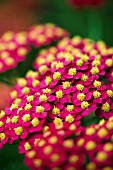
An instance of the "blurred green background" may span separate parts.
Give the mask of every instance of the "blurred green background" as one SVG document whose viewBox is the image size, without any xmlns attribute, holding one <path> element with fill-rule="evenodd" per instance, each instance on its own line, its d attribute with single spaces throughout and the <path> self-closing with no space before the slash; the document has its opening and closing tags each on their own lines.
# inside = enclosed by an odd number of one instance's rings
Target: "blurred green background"
<svg viewBox="0 0 113 170">
<path fill-rule="evenodd" d="M 90 38 L 96 41 L 99 40 L 104 40 L 108 45 L 113 46 L 113 0 L 106 0 L 104 5 L 103 3 L 103 5 L 96 8 L 76 8 L 71 6 L 68 2 L 68 0 L 48 0 L 50 1 L 44 0 L 25 0 L 27 1 L 17 0 L 0 0 L 0 34 L 2 35 L 3 32 L 10 30 L 18 31 L 22 30 L 26 30 L 30 25 L 35 24 L 41 23 L 50 22 L 54 23 L 68 30 L 69 31 L 71 36 L 76 35 L 81 35 L 79 36 Z M 2 149 L 0 151 L 0 170 L 27 170 L 23 163 L 23 156 L 18 154 L 16 145 L 10 146 L 11 145 L 7 145 Z M 15 8 L 15 13 L 14 11 Z"/>
</svg>

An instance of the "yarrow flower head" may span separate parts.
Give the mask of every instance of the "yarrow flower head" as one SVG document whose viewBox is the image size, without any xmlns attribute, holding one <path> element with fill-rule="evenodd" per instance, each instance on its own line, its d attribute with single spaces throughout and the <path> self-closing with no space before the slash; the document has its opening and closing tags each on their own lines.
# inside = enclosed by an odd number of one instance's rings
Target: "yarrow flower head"
<svg viewBox="0 0 113 170">
<path fill-rule="evenodd" d="M 25 157 L 25 164 L 31 169 L 52 169 L 52 170 L 56 168 L 69 170 L 70 169 L 75 169 L 76 166 L 77 170 L 87 169 L 85 170 L 108 169 L 112 169 L 113 165 L 112 161 L 111 161 L 113 157 L 113 116 L 106 121 L 102 119 L 99 124 L 95 124 L 90 126 L 83 130 L 80 136 L 77 136 L 72 139 L 73 138 L 65 138 L 65 134 L 64 136 L 62 132 L 57 132 L 53 130 L 45 132 L 43 136 L 39 137 L 35 144 L 36 144 L 34 148 L 31 150 L 26 152 Z"/>
<path fill-rule="evenodd" d="M 5 33 L 4 33 L 2 37 L 0 39 L 0 73 L 4 72 L 8 70 L 16 67 L 19 62 L 25 60 L 25 57 L 26 55 L 29 51 L 28 43 L 27 38 L 27 32 L 21 32 L 17 33 L 13 32 L 7 32 Z"/>
<path fill-rule="evenodd" d="M 55 25 L 51 23 L 47 23 L 49 24 L 42 25 L 42 24 L 35 26 L 31 27 L 28 32 L 28 40 L 30 44 L 36 47 L 38 47 L 46 45 L 52 42 L 52 41 L 56 41 L 64 37 L 68 36 L 68 32 L 67 32 L 61 28 L 56 26 L 57 25 Z"/>
<path fill-rule="evenodd" d="M 8 70 L 16 67 L 18 63 L 25 60 L 26 56 L 29 52 L 32 49 L 29 47 L 34 46 L 39 47 L 50 44 L 53 41 L 57 41 L 62 38 L 66 36 L 68 36 L 68 32 L 67 32 L 59 27 L 58 27 L 53 24 L 44 24 L 46 25 L 41 25 L 35 26 L 29 29 L 29 31 L 19 32 L 17 33 L 9 31 L 9 32 L 4 33 L 0 39 L 0 73 L 4 72 Z"/>
<path fill-rule="evenodd" d="M 29 134 L 37 132 L 41 132 L 44 126 L 45 126 L 50 122 L 58 129 L 67 123 L 67 127 L 73 124 L 77 127 L 80 123 L 81 118 L 85 117 L 91 113 L 95 112 L 99 118 L 108 118 L 112 115 L 113 107 L 112 101 L 113 93 L 112 89 L 107 85 L 105 85 L 101 78 L 104 75 L 107 68 L 105 63 L 107 55 L 102 54 L 100 56 L 99 53 L 103 53 L 103 47 L 107 52 L 107 48 L 103 42 L 94 43 L 90 40 L 82 39 L 79 37 L 75 37 L 71 39 L 67 38 L 63 39 L 56 47 L 41 51 L 34 64 L 34 68 L 38 71 L 29 71 L 25 78 L 19 78 L 13 92 L 11 94 L 10 106 L 5 110 L 6 118 L 7 116 L 5 128 L 8 134 L 10 143 L 19 138 L 23 139 L 27 138 Z M 49 55 L 50 59 L 48 61 Z"/>
</svg>

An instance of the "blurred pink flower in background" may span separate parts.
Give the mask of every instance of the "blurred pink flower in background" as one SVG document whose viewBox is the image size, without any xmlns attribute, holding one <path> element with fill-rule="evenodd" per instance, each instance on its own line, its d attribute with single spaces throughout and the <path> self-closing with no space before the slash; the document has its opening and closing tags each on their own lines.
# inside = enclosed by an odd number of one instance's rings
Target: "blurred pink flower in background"
<svg viewBox="0 0 113 170">
<path fill-rule="evenodd" d="M 105 0 L 69 0 L 69 2 L 70 2 L 72 6 L 79 7 L 88 7 L 86 6 L 91 7 L 95 7 L 102 4 L 104 1 Z"/>
</svg>

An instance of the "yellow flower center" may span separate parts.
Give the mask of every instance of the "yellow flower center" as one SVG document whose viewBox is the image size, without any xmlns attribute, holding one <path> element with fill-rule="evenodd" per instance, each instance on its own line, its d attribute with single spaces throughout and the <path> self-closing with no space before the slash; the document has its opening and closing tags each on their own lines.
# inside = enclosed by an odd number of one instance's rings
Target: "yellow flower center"
<svg viewBox="0 0 113 170">
<path fill-rule="evenodd" d="M 17 83 L 18 83 L 20 87 L 25 87 L 27 83 L 27 81 L 23 78 L 19 78 L 17 79 Z"/>
<path fill-rule="evenodd" d="M 27 150 L 27 151 L 31 149 L 31 147 L 29 143 L 27 141 L 24 145 L 25 150 Z"/>
<path fill-rule="evenodd" d="M 84 101 L 81 103 L 81 107 L 83 110 L 89 107 L 89 103 L 87 101 Z"/>
<path fill-rule="evenodd" d="M 55 66 L 56 68 L 57 69 L 65 67 L 64 66 L 64 64 L 63 63 L 59 61 L 60 62 L 57 62 Z"/>
<path fill-rule="evenodd" d="M 26 111 L 31 109 L 32 108 L 31 104 L 27 104 L 26 103 L 25 108 Z"/>
<path fill-rule="evenodd" d="M 1 120 L 0 122 L 0 126 L 1 128 L 4 124 Z"/>
<path fill-rule="evenodd" d="M 26 77 L 31 78 L 36 78 L 39 74 L 39 73 L 35 71 L 29 70 L 26 75 Z"/>
<path fill-rule="evenodd" d="M 31 122 L 31 123 L 33 126 L 34 127 L 38 126 L 40 122 L 38 118 L 34 118 Z"/>
<path fill-rule="evenodd" d="M 96 145 L 97 144 L 93 141 L 88 141 L 85 147 L 86 147 L 87 150 L 91 150 L 95 149 Z"/>
<path fill-rule="evenodd" d="M 6 136 L 5 133 L 0 133 L 0 139 L 1 141 L 5 139 Z"/>
<path fill-rule="evenodd" d="M 103 104 L 101 108 L 101 110 L 103 110 L 105 112 L 109 112 L 110 110 L 110 106 L 107 102 Z"/>
<path fill-rule="evenodd" d="M 48 69 L 46 65 L 43 65 L 39 67 L 39 72 L 42 73 L 46 72 Z"/>
<path fill-rule="evenodd" d="M 26 122 L 27 122 L 31 119 L 30 114 L 25 114 L 22 118 L 23 121 Z"/>
<path fill-rule="evenodd" d="M 39 113 L 43 113 L 45 109 L 44 108 L 43 106 L 37 106 L 36 108 L 36 112 Z"/>
<path fill-rule="evenodd" d="M 74 121 L 74 117 L 73 116 L 69 114 L 70 115 L 66 116 L 66 122 L 71 123 Z"/>
<path fill-rule="evenodd" d="M 52 78 L 50 76 L 46 76 L 45 82 L 47 86 L 48 85 L 52 82 Z"/>
<path fill-rule="evenodd" d="M 32 94 L 31 96 L 27 96 L 27 101 L 29 102 L 33 101 L 34 97 Z"/>
<path fill-rule="evenodd" d="M 68 139 L 64 141 L 63 144 L 64 147 L 71 148 L 75 145 L 74 144 L 73 140 L 69 139 Z"/>
<path fill-rule="evenodd" d="M 76 65 L 78 66 L 82 66 L 83 64 L 83 60 L 80 59 L 76 61 Z"/>
<path fill-rule="evenodd" d="M 63 97 L 63 93 L 62 90 L 60 90 L 56 92 L 56 97 L 58 98 L 62 98 Z"/>
<path fill-rule="evenodd" d="M 101 95 L 101 93 L 97 91 L 93 92 L 94 99 L 95 98 L 99 98 Z"/>
<path fill-rule="evenodd" d="M 12 99 L 15 99 L 17 96 L 17 92 L 16 91 L 12 91 L 11 94 L 10 94 Z"/>
<path fill-rule="evenodd" d="M 52 147 L 50 146 L 45 146 L 43 150 L 43 151 L 45 155 L 49 155 L 52 151 Z"/>
<path fill-rule="evenodd" d="M 60 113 L 60 110 L 56 107 L 54 105 L 54 107 L 52 111 L 53 115 L 54 113 L 55 115 Z"/>
<path fill-rule="evenodd" d="M 34 157 L 36 154 L 36 152 L 34 151 L 31 151 L 27 152 L 28 159 L 29 158 L 34 158 Z"/>
<path fill-rule="evenodd" d="M 64 53 L 64 57 L 68 63 L 69 62 L 74 61 L 74 56 L 72 54 L 68 53 Z"/>
<path fill-rule="evenodd" d="M 108 67 L 112 67 L 113 65 L 113 60 L 111 59 L 107 59 L 105 63 Z"/>
<path fill-rule="evenodd" d="M 107 155 L 105 152 L 101 151 L 102 152 L 98 152 L 96 156 L 96 160 L 100 161 L 98 162 L 102 162 L 106 161 L 108 156 Z"/>
<path fill-rule="evenodd" d="M 13 118 L 12 116 L 12 123 L 16 124 L 18 121 L 18 116 L 14 116 Z"/>
<path fill-rule="evenodd" d="M 5 115 L 5 113 L 2 109 L 0 112 L 0 119 L 4 117 Z"/>
<path fill-rule="evenodd" d="M 93 87 L 99 88 L 101 86 L 101 82 L 96 80 L 95 80 L 93 84 L 95 86 Z"/>
<path fill-rule="evenodd" d="M 39 84 L 40 83 L 39 80 L 33 80 L 32 82 L 32 86 L 35 87 L 37 87 Z"/>
<path fill-rule="evenodd" d="M 57 162 L 60 158 L 61 157 L 57 154 L 52 154 L 50 158 L 51 160 L 51 162 Z"/>
<path fill-rule="evenodd" d="M 22 93 L 27 95 L 30 91 L 31 90 L 27 87 L 25 87 L 22 89 Z"/>
<path fill-rule="evenodd" d="M 78 155 L 73 155 L 69 157 L 69 162 L 72 163 L 76 163 L 79 159 Z"/>
<path fill-rule="evenodd" d="M 81 101 L 83 101 L 85 97 L 85 94 L 84 93 L 80 93 L 77 95 L 77 99 Z"/>
<path fill-rule="evenodd" d="M 83 73 L 81 79 L 84 83 L 85 82 L 88 80 L 88 76 L 84 74 Z"/>
<path fill-rule="evenodd" d="M 81 59 L 85 62 L 87 62 L 89 59 L 88 55 L 84 54 L 81 56 Z"/>
<path fill-rule="evenodd" d="M 81 84 L 77 84 L 79 85 L 76 85 L 77 90 L 81 90 L 81 92 L 84 88 L 85 87 Z"/>
<path fill-rule="evenodd" d="M 74 105 L 67 105 L 66 109 L 70 112 L 74 110 Z"/>
<path fill-rule="evenodd" d="M 108 134 L 108 131 L 104 128 L 100 128 L 102 129 L 99 129 L 98 133 L 97 133 L 99 137 L 103 138 L 104 137 Z"/>
<path fill-rule="evenodd" d="M 113 144 L 111 143 L 106 143 L 104 146 L 104 150 L 108 152 L 111 151 L 113 151 Z"/>
<path fill-rule="evenodd" d="M 63 82 L 63 89 L 67 89 L 70 88 L 70 82 L 66 81 L 67 82 Z"/>
<path fill-rule="evenodd" d="M 106 92 L 108 96 L 109 97 L 113 97 L 113 91 L 111 90 L 107 90 Z"/>
<path fill-rule="evenodd" d="M 18 104 L 14 103 L 13 102 L 10 108 L 10 110 L 12 110 L 18 108 Z"/>
<path fill-rule="evenodd" d="M 14 129 L 14 130 L 16 134 L 17 136 L 18 134 L 18 136 L 22 134 L 23 130 L 24 129 L 20 126 Z"/>
<path fill-rule="evenodd" d="M 53 122 L 54 122 L 55 126 L 57 127 L 62 126 L 62 120 L 61 119 L 56 117 Z"/>
<path fill-rule="evenodd" d="M 92 66 L 99 66 L 101 64 L 100 60 L 95 60 L 92 62 Z"/>
<path fill-rule="evenodd" d="M 96 67 L 92 67 L 91 71 L 89 71 L 93 74 L 91 75 L 95 75 L 99 73 L 99 69 Z"/>
<path fill-rule="evenodd" d="M 49 138 L 49 142 L 52 144 L 56 144 L 58 140 L 59 139 L 55 136 L 53 136 Z"/>
<path fill-rule="evenodd" d="M 45 89 L 43 89 L 43 93 L 49 93 L 50 94 L 51 93 L 51 89 L 47 88 Z"/>
<path fill-rule="evenodd" d="M 43 94 L 39 97 L 40 102 L 41 101 L 42 101 L 46 102 L 47 100 L 47 96 Z"/>
<path fill-rule="evenodd" d="M 40 159 L 35 159 L 34 158 L 33 163 L 35 167 L 35 168 L 39 168 L 42 164 L 42 160 Z"/>
<path fill-rule="evenodd" d="M 76 68 L 70 68 L 68 72 L 68 74 L 72 76 L 76 75 L 76 71 L 77 73 Z"/>
<path fill-rule="evenodd" d="M 59 73 L 58 71 L 53 74 L 53 78 L 54 80 L 58 80 L 61 79 L 61 73 Z"/>
</svg>

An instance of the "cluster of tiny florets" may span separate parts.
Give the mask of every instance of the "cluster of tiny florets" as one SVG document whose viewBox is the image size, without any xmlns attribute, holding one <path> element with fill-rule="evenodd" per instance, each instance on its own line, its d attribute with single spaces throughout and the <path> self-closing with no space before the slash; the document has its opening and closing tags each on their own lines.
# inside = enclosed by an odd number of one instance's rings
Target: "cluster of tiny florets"
<svg viewBox="0 0 113 170">
<path fill-rule="evenodd" d="M 111 77 L 111 72 L 113 65 L 113 49 L 108 47 L 101 41 L 96 43 L 88 39 L 82 39 L 78 36 L 71 39 L 67 37 L 60 41 L 56 46 L 40 51 L 33 65 L 35 71 L 29 70 L 24 78 L 18 78 L 10 99 L 8 107 L 0 113 L 0 142 L 1 146 L 6 143 L 13 143 L 14 140 L 20 139 L 18 148 L 20 153 L 25 153 L 25 163 L 31 170 L 44 169 L 53 170 L 57 169 L 76 170 L 74 169 L 80 170 L 84 169 L 89 170 L 105 170 L 112 167 L 112 147 L 113 111 L 113 89 L 109 82 L 112 82 Z M 32 28 L 29 34 L 33 45 L 38 47 L 40 43 L 46 43 L 46 38 L 42 36 L 43 33 L 50 35 L 45 27 L 49 26 L 54 33 L 53 37 L 57 36 L 53 28 L 53 25 L 46 25 L 44 28 L 42 25 Z M 93 115 L 94 114 L 101 120 L 100 123 L 85 128 L 82 123 L 82 118 Z M 61 35 L 62 31 L 58 29 L 57 34 Z M 41 35 L 37 38 L 36 37 L 37 33 Z M 107 120 L 102 120 L 100 118 L 109 119 Z M 47 42 L 52 39 L 49 37 Z"/>
</svg>

